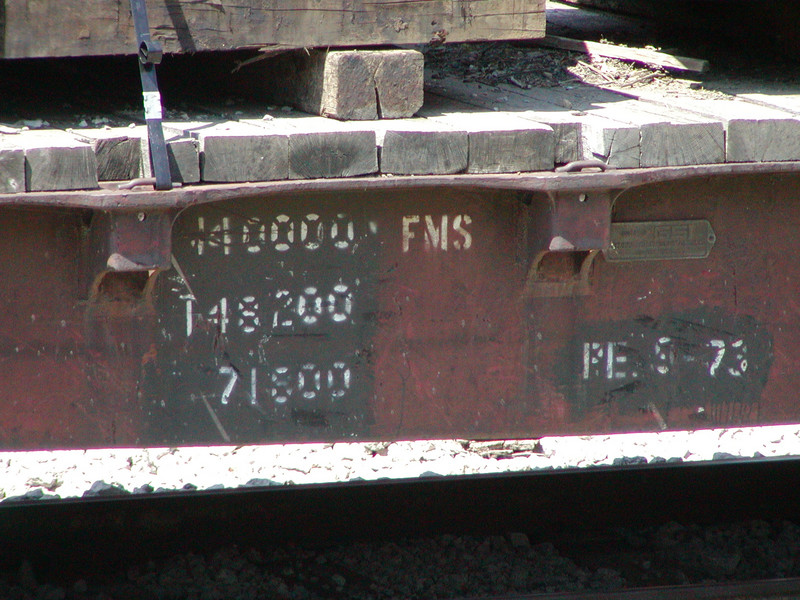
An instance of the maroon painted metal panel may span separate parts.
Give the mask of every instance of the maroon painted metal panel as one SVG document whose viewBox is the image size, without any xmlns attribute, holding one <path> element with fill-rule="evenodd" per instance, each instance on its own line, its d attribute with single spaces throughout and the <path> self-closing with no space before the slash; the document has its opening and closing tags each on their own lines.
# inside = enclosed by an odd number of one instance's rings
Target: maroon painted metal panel
<svg viewBox="0 0 800 600">
<path fill-rule="evenodd" d="M 414 186 L 400 189 L 284 192 L 192 205 L 178 213 L 166 207 L 143 212 L 2 208 L 0 303 L 0 447 L 12 448 L 437 437 L 508 437 L 784 422 L 800 420 L 796 347 L 800 339 L 795 260 L 800 211 L 794 199 L 800 176 L 762 174 L 655 183 L 624 192 L 588 187 L 578 194 Z M 644 230 L 620 224 L 645 222 Z"/>
<path fill-rule="evenodd" d="M 800 213 L 794 200 L 797 178 L 741 177 L 669 183 L 642 188 L 622 194 L 615 204 L 613 221 L 674 223 L 681 220 L 708 220 L 716 234 L 712 249 L 706 259 L 611 261 L 600 258 L 594 262 L 589 294 L 568 298 L 532 299 L 527 308 L 532 323 L 530 365 L 536 371 L 528 380 L 530 396 L 537 399 L 543 429 L 567 432 L 590 431 L 629 431 L 797 421 L 799 406 L 793 391 L 799 383 L 793 349 L 798 342 L 796 265 L 798 240 L 794 233 L 800 223 Z"/>
<path fill-rule="evenodd" d="M 156 289 L 159 330 L 158 352 L 145 384 L 146 396 L 153 400 L 152 436 L 175 443 L 189 439 L 213 443 L 229 439 L 347 439 L 357 436 L 384 437 L 474 435 L 506 427 L 522 381 L 522 321 L 517 298 L 525 278 L 524 207 L 516 196 L 432 189 L 403 192 L 298 195 L 268 202 L 258 198 L 198 206 L 183 211 L 175 225 L 173 253 L 177 268 L 165 273 Z"/>
</svg>

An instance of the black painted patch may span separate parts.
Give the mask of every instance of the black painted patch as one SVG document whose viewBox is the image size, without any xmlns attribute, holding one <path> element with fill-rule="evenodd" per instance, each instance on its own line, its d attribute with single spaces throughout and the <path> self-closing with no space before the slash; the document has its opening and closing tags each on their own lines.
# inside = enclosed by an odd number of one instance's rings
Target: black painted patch
<svg viewBox="0 0 800 600">
<path fill-rule="evenodd" d="M 183 212 L 173 228 L 174 269 L 161 274 L 155 292 L 159 343 L 145 369 L 144 393 L 148 413 L 150 443 L 242 443 L 269 440 L 357 436 L 368 425 L 367 403 L 372 387 L 369 359 L 375 320 L 375 229 L 364 213 L 327 202 L 297 199 L 277 204 L 256 200 L 200 206 Z"/>
<path fill-rule="evenodd" d="M 747 411 L 759 402 L 773 358 L 771 338 L 765 327 L 750 316 L 727 314 L 720 309 L 703 308 L 697 310 L 665 314 L 659 317 L 643 316 L 636 319 L 582 324 L 580 336 L 572 341 L 569 364 L 573 366 L 567 387 L 573 389 L 574 417 L 580 418 L 590 411 L 606 406 L 621 413 L 637 411 L 657 411 L 665 418 L 673 407 L 695 409 L 698 420 L 717 415 L 716 420 L 724 420 L 725 408 L 735 406 Z"/>
</svg>

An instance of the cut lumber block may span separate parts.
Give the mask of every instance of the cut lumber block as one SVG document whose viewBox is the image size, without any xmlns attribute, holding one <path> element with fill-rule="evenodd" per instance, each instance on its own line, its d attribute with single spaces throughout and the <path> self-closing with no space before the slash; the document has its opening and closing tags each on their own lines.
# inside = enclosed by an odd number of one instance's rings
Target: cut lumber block
<svg viewBox="0 0 800 600">
<path fill-rule="evenodd" d="M 620 167 L 639 166 L 638 135 L 631 126 L 619 121 L 604 119 L 597 121 L 588 114 L 600 102 L 614 102 L 624 99 L 622 95 L 588 86 L 577 86 L 573 89 L 559 88 L 540 88 L 522 89 L 504 84 L 491 88 L 473 84 L 466 84 L 454 78 L 446 78 L 429 83 L 429 88 L 442 95 L 498 111 L 518 111 L 521 117 L 537 121 L 553 128 L 555 139 L 555 164 L 562 164 L 585 158 L 600 158 Z M 632 138 L 636 138 L 637 149 L 631 146 Z M 592 130 L 586 128 L 593 124 Z"/>
<path fill-rule="evenodd" d="M 710 68 L 707 60 L 678 56 L 641 48 L 632 48 L 597 42 L 578 40 L 554 36 L 547 36 L 536 41 L 537 45 L 611 58 L 659 66 L 672 69 L 685 71 L 704 72 Z"/>
<path fill-rule="evenodd" d="M 261 47 L 280 43 L 295 48 L 311 47 L 410 44 L 510 39 L 530 39 L 544 36 L 545 0 L 489 0 L 416 1 L 376 0 L 369 2 L 343 0 L 209 1 L 170 0 L 148 3 L 149 30 L 167 53 Z M 116 0 L 63 0 L 57 1 L 2 0 L 0 10 L 0 58 L 132 54 L 136 52 L 131 15 L 127 5 Z"/>
<path fill-rule="evenodd" d="M 465 171 L 468 164 L 468 136 L 465 130 L 458 130 L 420 118 L 388 121 L 378 121 L 373 124 L 376 129 L 377 143 L 380 149 L 380 165 L 382 173 L 402 175 L 451 174 Z"/>
<path fill-rule="evenodd" d="M 288 85 L 276 99 L 280 103 L 289 104 L 309 113 L 345 120 L 371 120 L 379 118 L 411 118 L 422 105 L 424 60 L 422 54 L 414 50 L 335 51 L 313 50 L 309 52 L 301 51 L 282 56 L 279 60 L 283 67 L 278 71 L 286 74 L 281 78 Z"/>
<path fill-rule="evenodd" d="M 288 137 L 285 132 L 273 131 L 247 124 L 234 121 L 224 122 L 202 122 L 188 123 L 170 122 L 164 124 L 165 130 L 196 138 L 199 142 L 201 180 L 207 182 L 238 182 L 279 180 L 288 178 Z"/>
<path fill-rule="evenodd" d="M 512 112 L 521 118 L 550 127 L 554 133 L 554 164 L 563 164 L 583 158 L 580 120 L 573 110 L 567 109 L 564 105 L 559 106 L 535 100 L 517 93 L 513 88 L 498 90 L 483 86 L 469 85 L 454 77 L 448 77 L 430 82 L 426 86 L 430 93 L 426 103 L 436 101 L 435 96 L 459 102 L 474 107 L 483 108 L 499 112 Z M 497 99 L 505 99 L 502 103 Z"/>
<path fill-rule="evenodd" d="M 14 144 L 24 150 L 25 158 L 25 179 L 27 191 L 48 191 L 94 189 L 98 188 L 97 167 L 94 153 L 90 145 L 77 140 L 67 132 L 59 130 L 28 130 L 14 136 Z"/>
<path fill-rule="evenodd" d="M 141 175 L 141 141 L 139 137 L 132 137 L 130 128 L 113 128 L 105 129 L 93 128 L 91 129 L 73 129 L 68 131 L 77 138 L 76 139 L 89 144 L 94 152 L 97 164 L 97 177 L 99 181 L 117 181 L 133 179 Z"/>
<path fill-rule="evenodd" d="M 296 115 L 290 116 L 281 115 L 270 119 L 252 120 L 244 119 L 243 123 L 263 128 L 273 133 L 283 132 L 288 138 L 288 179 L 306 178 L 348 177 L 371 174 L 378 171 L 377 145 L 375 131 L 363 124 L 335 121 L 321 117 Z"/>
<path fill-rule="evenodd" d="M 183 137 L 178 137 L 167 140 L 167 155 L 169 160 L 171 180 L 176 183 L 196 183 L 201 181 L 200 162 L 200 155 L 197 141 Z M 142 139 L 142 176 L 147 177 L 153 176 L 150 154 L 149 142 L 146 137 Z"/>
<path fill-rule="evenodd" d="M 167 154 L 169 162 L 171 178 L 173 182 L 183 184 L 201 182 L 200 167 L 199 142 L 180 133 L 172 134 L 165 132 L 167 148 Z M 142 177 L 153 177 L 150 155 L 150 151 L 147 130 L 146 126 L 137 126 L 131 133 L 138 138 L 140 145 L 140 165 L 139 170 Z"/>
<path fill-rule="evenodd" d="M 641 167 L 678 166 L 724 163 L 724 131 L 719 123 L 708 122 L 706 123 L 688 123 L 686 127 L 680 128 L 655 123 L 642 126 L 641 147 Z"/>
<path fill-rule="evenodd" d="M 800 118 L 787 112 L 743 101 L 733 100 L 703 100 L 676 97 L 663 99 L 658 103 L 722 122 L 726 133 L 726 162 L 758 162 L 800 160 Z"/>
<path fill-rule="evenodd" d="M 632 100 L 622 100 L 614 103 L 601 102 L 597 104 L 600 108 L 588 112 L 589 114 L 613 119 L 640 127 L 640 167 L 677 166 L 720 163 L 725 162 L 725 135 L 723 126 L 719 121 L 688 113 Z"/>
<path fill-rule="evenodd" d="M 583 141 L 581 134 L 581 122 L 569 113 L 546 113 L 542 111 L 532 110 L 519 113 L 519 117 L 549 126 L 554 130 L 554 164 L 561 165 L 578 160 L 584 157 Z"/>
<path fill-rule="evenodd" d="M 721 122 L 700 118 L 694 119 L 683 114 L 666 111 L 658 115 L 666 118 L 666 122 L 648 122 L 641 125 L 641 167 L 677 166 L 721 163 L 725 161 L 725 134 Z M 629 114 L 629 118 L 635 118 L 639 113 L 632 109 Z"/>
<path fill-rule="evenodd" d="M 571 89 L 561 88 L 535 88 L 514 92 L 527 99 L 540 102 L 554 110 L 570 109 L 572 115 L 581 119 L 584 156 L 594 155 L 617 167 L 647 167 L 718 163 L 725 161 L 725 135 L 721 122 L 692 113 L 632 100 L 625 95 L 585 85 L 577 85 Z M 639 164 L 636 165 L 635 131 L 631 128 L 639 128 Z M 509 85 L 502 91 L 510 96 L 512 91 Z M 606 121 L 597 121 L 598 116 Z"/>
<path fill-rule="evenodd" d="M 509 99 L 509 104 L 532 103 L 543 111 L 558 114 L 566 112 L 580 123 L 581 143 L 579 149 L 582 158 L 595 157 L 621 168 L 715 163 L 724 161 L 724 132 L 720 123 L 691 113 L 685 113 L 631 100 L 624 95 L 590 86 L 578 85 L 571 89 L 561 88 L 533 88 L 529 90 L 516 90 L 508 86 L 500 86 L 499 92 Z"/>
<path fill-rule="evenodd" d="M 466 131 L 468 138 L 468 173 L 506 173 L 550 170 L 554 169 L 554 135 L 552 127 L 521 118 L 514 113 L 478 111 L 474 109 L 465 111 L 428 104 L 419 114 L 428 120 L 446 125 L 454 129 Z"/>
<path fill-rule="evenodd" d="M 13 142 L 2 139 L 7 136 L 0 135 L 0 193 L 16 193 L 25 191 L 25 168 L 24 151 L 20 148 L 12 146 Z"/>
<path fill-rule="evenodd" d="M 572 160 L 592 158 L 604 161 L 611 166 L 619 168 L 633 168 L 641 166 L 641 138 L 640 123 L 635 123 L 622 119 L 616 114 L 598 111 L 597 106 L 603 103 L 611 105 L 625 98 L 618 94 L 587 86 L 577 86 L 573 89 L 559 88 L 533 88 L 526 90 L 512 91 L 516 97 L 524 98 L 525 103 L 533 103 L 542 113 L 554 115 L 569 115 L 570 122 L 574 123 L 580 140 L 576 145 L 578 158 Z M 549 122 L 555 119 L 539 116 Z M 505 93 L 510 94 L 512 90 L 506 88 Z"/>
<path fill-rule="evenodd" d="M 122 128 L 69 130 L 76 138 L 91 145 L 96 155 L 99 181 L 121 181 L 152 176 L 147 128 L 143 126 Z M 195 183 L 200 181 L 198 144 L 195 140 L 183 137 L 167 136 L 166 143 L 172 181 L 180 183 Z"/>
<path fill-rule="evenodd" d="M 641 166 L 641 131 L 639 126 L 612 118 L 616 115 L 604 114 L 601 110 L 581 117 L 583 158 L 592 158 L 600 160 L 611 166 L 618 168 L 636 168 Z"/>
</svg>

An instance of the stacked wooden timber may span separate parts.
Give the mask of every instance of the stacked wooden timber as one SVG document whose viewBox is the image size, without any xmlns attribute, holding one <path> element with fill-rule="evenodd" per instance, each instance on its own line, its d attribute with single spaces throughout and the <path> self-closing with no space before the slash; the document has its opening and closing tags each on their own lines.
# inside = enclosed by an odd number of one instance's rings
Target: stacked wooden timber
<svg viewBox="0 0 800 600">
<path fill-rule="evenodd" d="M 370 0 L 253 0 L 246 2 L 227 0 L 152 0 L 147 2 L 152 35 L 168 53 L 262 47 L 279 45 L 296 48 L 309 47 L 349 46 L 537 38 L 545 34 L 545 0 Z M 133 26 L 128 3 L 117 0 L 1 0 L 0 5 L 0 58 L 136 54 Z"/>
<path fill-rule="evenodd" d="M 637 99 L 583 84 L 568 88 L 522 89 L 508 85 L 489 87 L 448 77 L 429 82 L 424 107 L 412 118 L 369 121 L 340 121 L 293 111 L 242 114 L 233 120 L 222 117 L 168 118 L 165 123 L 173 177 L 184 184 L 201 183 L 275 181 L 290 179 L 473 173 L 505 173 L 547 171 L 559 164 L 586 158 L 598 158 L 617 168 L 659 167 L 743 162 L 800 161 L 800 103 L 795 96 L 746 94 L 726 100 L 641 94 Z M 0 190 L 3 194 L 97 188 L 104 180 L 122 180 L 149 175 L 145 127 L 134 123 L 127 127 L 34 129 L 0 126 Z"/>
</svg>

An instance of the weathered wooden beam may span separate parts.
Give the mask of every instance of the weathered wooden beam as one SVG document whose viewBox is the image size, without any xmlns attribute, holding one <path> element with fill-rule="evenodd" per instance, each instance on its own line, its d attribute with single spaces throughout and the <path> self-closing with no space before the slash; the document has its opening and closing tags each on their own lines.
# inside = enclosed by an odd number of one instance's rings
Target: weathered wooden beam
<svg viewBox="0 0 800 600">
<path fill-rule="evenodd" d="M 11 143 L 24 150 L 25 170 L 25 185 L 27 191 L 42 191 L 94 189 L 98 187 L 97 164 L 94 152 L 89 144 L 79 141 L 68 133 L 60 130 L 32 130 L 15 136 Z"/>
<path fill-rule="evenodd" d="M 290 115 L 281 115 L 276 118 L 270 115 L 260 120 L 242 120 L 243 123 L 256 126 L 274 134 L 282 134 L 288 137 L 288 179 L 328 177 L 348 177 L 371 174 L 378 171 L 376 135 L 368 124 L 356 122 L 352 123 L 294 113 Z"/>
<path fill-rule="evenodd" d="M 186 123 L 164 122 L 165 133 L 192 137 L 200 142 L 200 170 L 201 180 L 205 182 L 239 182 L 276 180 L 288 178 L 289 171 L 288 156 L 288 136 L 285 131 L 270 130 L 253 125 L 234 121 L 224 122 L 204 122 Z"/>
<path fill-rule="evenodd" d="M 201 182 L 200 169 L 199 142 L 195 139 L 181 133 L 175 134 L 166 131 L 167 154 L 172 181 L 184 184 Z M 132 131 L 132 135 L 136 135 L 140 139 L 141 155 L 141 173 L 143 177 L 153 177 L 146 126 L 138 126 Z"/>
<path fill-rule="evenodd" d="M 707 60 L 679 56 L 642 48 L 633 48 L 618 46 L 611 44 L 579 40 L 554 36 L 546 36 L 536 42 L 538 45 L 610 58 L 655 65 L 676 70 L 700 72 L 705 72 L 710 68 Z"/>
<path fill-rule="evenodd" d="M 131 136 L 129 128 L 120 128 L 98 129 L 76 129 L 70 131 L 77 139 L 90 145 L 94 151 L 97 164 L 97 177 L 99 181 L 116 181 L 133 179 L 141 175 L 141 140 Z"/>
<path fill-rule="evenodd" d="M 16 193 L 25 191 L 25 170 L 24 151 L 20 148 L 5 144 L 0 137 L 0 193 Z"/>
<path fill-rule="evenodd" d="M 428 96 L 435 99 L 419 115 L 430 121 L 443 124 L 456 130 L 466 131 L 468 138 L 468 162 L 466 173 L 507 173 L 552 170 L 554 166 L 554 132 L 551 127 L 520 117 L 517 113 L 509 112 L 479 111 L 468 106 L 464 109 L 436 105 L 436 96 Z"/>
<path fill-rule="evenodd" d="M 411 118 L 423 104 L 423 82 L 424 62 L 423 55 L 417 50 L 363 50 L 333 51 L 323 50 L 299 51 L 286 54 L 278 60 L 284 84 L 271 94 L 278 103 L 289 104 L 309 113 L 345 120 L 371 120 L 379 118 Z"/>
<path fill-rule="evenodd" d="M 513 111 L 521 118 L 549 126 L 554 131 L 554 160 L 556 164 L 563 164 L 584 158 L 583 142 L 581 138 L 582 118 L 561 104 L 558 110 L 553 103 L 561 100 L 550 100 L 532 97 L 530 93 L 538 90 L 522 90 L 518 93 L 508 94 L 504 89 L 501 97 L 505 98 L 504 102 L 498 102 L 499 89 L 470 85 L 459 78 L 449 77 L 439 80 L 433 80 L 427 83 L 426 104 L 441 104 L 441 100 L 434 100 L 433 94 L 469 105 L 495 111 Z"/>
<path fill-rule="evenodd" d="M 72 129 L 68 130 L 76 140 L 89 144 L 93 148 L 97 165 L 97 181 L 124 181 L 142 177 L 152 177 L 147 130 L 146 125 L 133 127 L 116 127 L 104 129 Z M 179 135 L 172 135 L 168 132 L 166 136 L 167 152 L 173 182 L 182 183 L 196 183 L 200 181 L 199 155 L 197 140 Z"/>
<path fill-rule="evenodd" d="M 748 101 L 683 98 L 664 95 L 646 94 L 641 99 L 654 104 L 699 115 L 722 123 L 726 136 L 726 150 L 725 161 L 730 162 L 755 162 L 800 160 L 800 117 L 797 112 L 786 111 Z M 792 96 L 774 96 L 777 103 Z"/>
<path fill-rule="evenodd" d="M 618 163 L 613 160 L 614 153 L 621 153 L 610 145 L 609 150 L 613 156 L 596 156 L 612 164 L 628 167 L 632 166 L 653 167 L 720 163 L 725 161 L 725 137 L 723 125 L 717 120 L 706 118 L 696 114 L 671 109 L 630 100 L 622 100 L 611 103 L 597 103 L 598 108 L 590 112 L 589 116 L 615 120 L 639 128 L 639 165 Z M 623 144 L 626 149 L 632 146 Z"/>
<path fill-rule="evenodd" d="M 449 174 L 467 171 L 469 151 L 468 132 L 426 119 L 393 120 L 375 121 L 377 140 L 380 150 L 380 165 L 382 173 L 400 175 Z"/>
<path fill-rule="evenodd" d="M 248 2 L 221 0 L 196 2 L 187 0 L 150 0 L 147 4 L 152 35 L 169 52 L 188 52 L 265 46 L 283 44 L 296 48 L 308 47 L 404 44 L 510 39 L 532 39 L 544 36 L 545 19 L 544 0 L 437 0 L 252 0 Z M 115 0 L 3 0 L 0 9 L 0 58 L 134 54 L 135 46 L 131 16 L 127 6 Z"/>
</svg>

